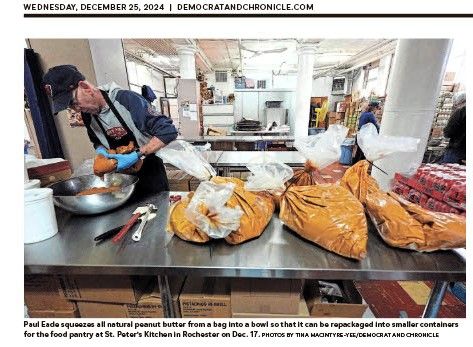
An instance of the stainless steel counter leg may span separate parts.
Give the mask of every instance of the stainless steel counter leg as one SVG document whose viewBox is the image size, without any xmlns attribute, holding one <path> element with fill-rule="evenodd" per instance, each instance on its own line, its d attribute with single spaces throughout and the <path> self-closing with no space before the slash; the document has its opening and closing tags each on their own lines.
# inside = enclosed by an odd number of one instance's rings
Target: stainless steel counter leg
<svg viewBox="0 0 473 347">
<path fill-rule="evenodd" d="M 172 300 L 172 296 L 169 285 L 168 277 L 165 275 L 158 275 L 158 285 L 159 287 L 162 304 L 164 316 L 166 318 L 174 318 L 176 317 Z"/>
<path fill-rule="evenodd" d="M 422 318 L 436 318 L 445 294 L 449 282 L 443 281 L 436 281 L 434 286 L 432 290 L 427 303 Z"/>
</svg>

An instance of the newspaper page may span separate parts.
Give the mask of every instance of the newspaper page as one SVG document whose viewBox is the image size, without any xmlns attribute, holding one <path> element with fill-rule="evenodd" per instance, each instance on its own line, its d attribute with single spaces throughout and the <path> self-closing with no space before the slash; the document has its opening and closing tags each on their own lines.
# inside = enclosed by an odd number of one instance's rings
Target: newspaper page
<svg viewBox="0 0 473 347">
<path fill-rule="evenodd" d="M 3 49 L 5 153 L 5 204 L 8 208 L 4 247 L 5 295 L 2 334 L 16 345 L 205 345 L 244 344 L 466 345 L 472 314 L 466 303 L 466 180 L 466 87 L 471 81 L 471 39 L 473 2 L 465 0 L 438 1 L 308 0 L 22 0 L 3 3 Z M 23 133 L 23 162 L 18 154 Z M 21 197 L 21 170 L 25 189 Z"/>
</svg>

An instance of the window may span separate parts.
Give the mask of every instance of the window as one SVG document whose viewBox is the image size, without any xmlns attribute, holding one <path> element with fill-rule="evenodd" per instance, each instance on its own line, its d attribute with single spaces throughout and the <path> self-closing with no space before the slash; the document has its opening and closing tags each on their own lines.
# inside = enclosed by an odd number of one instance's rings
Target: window
<svg viewBox="0 0 473 347">
<path fill-rule="evenodd" d="M 215 81 L 218 82 L 227 82 L 227 71 L 215 71 Z"/>
<path fill-rule="evenodd" d="M 333 79 L 332 90 L 334 92 L 344 91 L 345 79 L 344 77 L 339 77 L 341 78 L 335 78 Z"/>
</svg>

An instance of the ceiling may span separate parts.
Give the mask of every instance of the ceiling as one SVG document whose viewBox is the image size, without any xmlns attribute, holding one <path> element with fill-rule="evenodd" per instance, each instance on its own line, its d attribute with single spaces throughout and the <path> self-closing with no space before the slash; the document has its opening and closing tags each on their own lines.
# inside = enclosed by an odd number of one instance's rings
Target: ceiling
<svg viewBox="0 0 473 347">
<path fill-rule="evenodd" d="M 363 55 L 383 54 L 385 50 L 379 52 L 380 48 L 390 43 L 389 50 L 394 50 L 396 40 L 370 39 L 318 39 L 308 40 L 286 39 L 123 39 L 124 47 L 128 58 L 145 62 L 174 75 L 179 75 L 179 59 L 177 51 L 178 46 L 192 46 L 196 48 L 196 66 L 199 71 L 206 73 L 216 70 L 231 70 L 243 72 L 249 70 L 267 70 L 282 74 L 297 73 L 298 54 L 296 49 L 300 43 L 312 45 L 316 48 L 316 54 L 314 71 L 316 75 L 337 67 L 346 69 L 352 63 L 359 62 Z"/>
</svg>

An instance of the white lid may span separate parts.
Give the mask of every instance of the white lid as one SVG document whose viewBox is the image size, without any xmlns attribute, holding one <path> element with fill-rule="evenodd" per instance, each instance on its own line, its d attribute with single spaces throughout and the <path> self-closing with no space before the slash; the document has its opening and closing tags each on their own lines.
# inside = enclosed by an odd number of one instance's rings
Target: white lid
<svg viewBox="0 0 473 347">
<path fill-rule="evenodd" d="M 51 196 L 53 192 L 51 188 L 33 188 L 35 189 L 30 189 L 24 190 L 24 198 L 25 202 L 33 202 L 39 200 L 45 199 Z"/>
<path fill-rule="evenodd" d="M 40 180 L 38 179 L 34 179 L 32 180 L 27 181 L 29 182 L 24 183 L 24 189 L 27 190 L 25 189 L 39 188 L 40 186 Z"/>
</svg>

